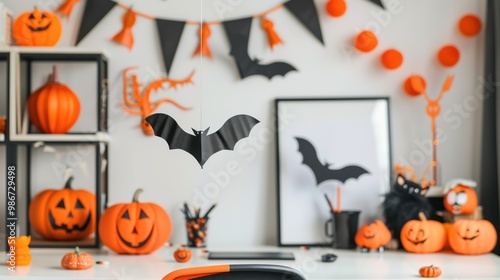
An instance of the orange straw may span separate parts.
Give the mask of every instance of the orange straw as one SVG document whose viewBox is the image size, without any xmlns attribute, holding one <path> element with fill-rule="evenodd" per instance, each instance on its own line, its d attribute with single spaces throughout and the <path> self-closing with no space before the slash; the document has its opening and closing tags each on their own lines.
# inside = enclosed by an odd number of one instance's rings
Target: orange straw
<svg viewBox="0 0 500 280">
<path fill-rule="evenodd" d="M 337 212 L 340 213 L 341 211 L 341 189 L 340 184 L 337 189 Z"/>
</svg>

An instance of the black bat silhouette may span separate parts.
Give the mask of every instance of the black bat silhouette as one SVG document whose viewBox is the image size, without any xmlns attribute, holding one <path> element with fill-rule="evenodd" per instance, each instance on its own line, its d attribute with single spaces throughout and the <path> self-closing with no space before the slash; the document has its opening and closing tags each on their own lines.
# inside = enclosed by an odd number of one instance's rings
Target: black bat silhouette
<svg viewBox="0 0 500 280">
<path fill-rule="evenodd" d="M 349 179 L 355 179 L 359 178 L 362 174 L 369 174 L 369 172 L 363 168 L 359 166 L 353 165 L 347 166 L 340 169 L 329 169 L 330 164 L 327 163 L 323 164 L 319 161 L 316 150 L 312 144 L 308 141 L 302 138 L 294 137 L 298 141 L 299 147 L 299 151 L 303 156 L 303 163 L 311 168 L 315 176 L 317 183 L 317 187 L 321 183 L 328 180 L 336 180 L 340 181 L 344 183 Z"/>
<path fill-rule="evenodd" d="M 223 150 L 233 150 L 237 142 L 242 139 L 248 137 L 251 130 L 259 121 L 251 116 L 245 115 L 237 115 L 232 117 L 224 123 L 219 130 L 209 135 L 208 131 L 210 127 L 203 131 L 199 131 L 192 129 L 194 135 L 185 132 L 171 116 L 161 113 L 157 113 L 147 117 L 146 120 L 152 127 L 156 136 L 163 138 L 168 144 L 170 149 L 181 149 L 191 154 L 198 162 L 202 168 L 208 159 L 214 154 Z"/>
</svg>

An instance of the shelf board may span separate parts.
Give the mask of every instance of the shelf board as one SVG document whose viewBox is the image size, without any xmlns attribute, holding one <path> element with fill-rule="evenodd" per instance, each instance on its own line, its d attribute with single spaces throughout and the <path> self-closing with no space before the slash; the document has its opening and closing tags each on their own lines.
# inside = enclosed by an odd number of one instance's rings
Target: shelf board
<svg viewBox="0 0 500 280">
<path fill-rule="evenodd" d="M 91 142 L 93 143 L 98 142 L 109 142 L 110 138 L 109 134 L 101 132 L 93 134 L 21 134 L 11 135 L 11 141 L 14 142 L 82 142 L 80 143 Z"/>
<path fill-rule="evenodd" d="M 11 51 L 15 51 L 20 54 L 32 53 L 35 54 L 87 54 L 104 55 L 105 57 L 109 57 L 105 50 L 101 50 L 95 49 L 95 50 L 84 48 L 86 49 L 80 48 L 70 48 L 48 47 L 11 47 L 6 50 Z"/>
</svg>

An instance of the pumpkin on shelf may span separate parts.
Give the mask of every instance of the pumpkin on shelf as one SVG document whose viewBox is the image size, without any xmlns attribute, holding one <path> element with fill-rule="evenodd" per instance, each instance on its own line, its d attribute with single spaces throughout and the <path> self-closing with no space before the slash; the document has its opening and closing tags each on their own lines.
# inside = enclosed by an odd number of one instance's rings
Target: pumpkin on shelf
<svg viewBox="0 0 500 280">
<path fill-rule="evenodd" d="M 441 269 L 439 267 L 432 265 L 430 266 L 425 266 L 420 268 L 419 273 L 422 277 L 429 278 L 435 278 L 439 277 L 442 273 Z"/>
<path fill-rule="evenodd" d="M 181 247 L 174 252 L 174 259 L 178 262 L 182 263 L 186 262 L 190 260 L 192 256 L 192 252 L 189 248 Z"/>
<path fill-rule="evenodd" d="M 446 235 L 444 227 L 439 221 L 428 220 L 421 211 L 419 215 L 420 220 L 410 220 L 402 227 L 400 238 L 402 246 L 406 251 L 414 253 L 431 253 L 441 251 L 446 244 Z"/>
<path fill-rule="evenodd" d="M 388 244 L 392 237 L 391 233 L 382 221 L 378 220 L 370 224 L 363 224 L 358 231 L 355 237 L 355 242 L 358 247 L 362 248 L 374 249 L 378 249 Z"/>
<path fill-rule="evenodd" d="M 66 269 L 73 270 L 81 270 L 88 269 L 94 266 L 95 262 L 93 258 L 90 254 L 84 252 L 80 252 L 79 247 L 76 247 L 74 252 L 68 253 L 65 255 L 61 261 L 61 266 Z"/>
<path fill-rule="evenodd" d="M 13 36 L 18 45 L 23 46 L 33 46 L 44 47 L 55 46 L 58 42 L 61 36 L 62 31 L 62 27 L 60 19 L 56 14 L 49 11 L 40 11 L 35 6 L 35 9 L 21 14 L 15 21 L 13 25 Z"/>
<path fill-rule="evenodd" d="M 455 253 L 466 255 L 476 255 L 485 254 L 491 252 L 496 245 L 497 239 L 497 233 L 495 228 L 492 223 L 487 220 L 478 220 L 476 216 L 474 220 L 457 220 L 448 231 L 448 241 L 451 248 Z"/>
<path fill-rule="evenodd" d="M 103 213 L 99 223 L 99 235 L 103 243 L 112 250 L 117 253 L 126 254 L 148 254 L 158 249 L 167 242 L 171 234 L 171 221 L 167 212 L 157 204 L 153 203 L 139 203 L 138 198 L 139 194 L 144 190 L 138 189 L 134 194 L 132 203 L 122 203 L 111 206 Z"/>
<path fill-rule="evenodd" d="M 96 224 L 96 202 L 95 195 L 86 190 L 76 190 L 71 188 L 72 176 L 67 181 L 64 188 L 59 190 L 51 189 L 42 191 L 34 197 L 29 206 L 29 222 L 34 231 L 46 240 L 58 240 L 62 241 L 79 240 L 83 239 L 94 233 Z"/>
<path fill-rule="evenodd" d="M 473 181 L 461 179 L 457 179 L 451 181 L 446 184 L 444 200 L 444 206 L 447 211 L 456 215 L 462 214 L 464 215 L 471 214 L 477 209 L 478 205 L 478 199 L 476 193 L 473 188 L 475 188 L 477 184 Z"/>
<path fill-rule="evenodd" d="M 58 75 L 57 66 L 54 66 L 52 75 L 50 77 L 48 82 L 29 96 L 27 103 L 29 118 L 35 127 L 40 131 L 44 133 L 55 134 L 64 134 L 68 132 L 78 119 L 80 114 L 80 102 L 78 96 L 67 86 L 58 82 Z"/>
</svg>

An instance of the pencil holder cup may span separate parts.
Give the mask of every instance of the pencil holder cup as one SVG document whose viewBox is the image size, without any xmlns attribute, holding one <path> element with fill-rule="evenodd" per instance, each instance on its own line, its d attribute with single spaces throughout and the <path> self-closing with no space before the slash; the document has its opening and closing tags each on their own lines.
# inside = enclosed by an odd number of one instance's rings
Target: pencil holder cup
<svg viewBox="0 0 500 280">
<path fill-rule="evenodd" d="M 190 219 L 186 221 L 187 234 L 188 240 L 187 245 L 188 247 L 205 248 L 206 246 L 206 234 L 207 228 L 206 226 L 208 219 L 204 218 L 200 218 L 196 219 Z"/>
<path fill-rule="evenodd" d="M 325 232 L 326 236 L 332 238 L 332 244 L 333 248 L 342 249 L 356 249 L 355 236 L 358 230 L 358 226 L 360 211 L 342 211 L 340 212 L 332 212 L 332 218 L 326 221 L 325 226 Z"/>
</svg>

